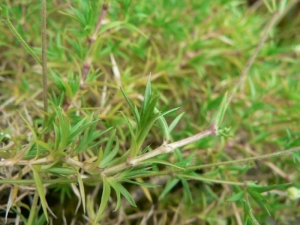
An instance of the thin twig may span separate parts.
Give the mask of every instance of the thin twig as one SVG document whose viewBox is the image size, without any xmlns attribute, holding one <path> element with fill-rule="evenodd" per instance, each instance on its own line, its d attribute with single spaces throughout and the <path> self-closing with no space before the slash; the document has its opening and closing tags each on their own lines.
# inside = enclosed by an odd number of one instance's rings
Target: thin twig
<svg viewBox="0 0 300 225">
<path fill-rule="evenodd" d="M 107 12 L 109 7 L 107 4 L 103 4 L 101 13 L 100 14 L 96 27 L 92 35 L 89 39 L 88 51 L 88 53 L 91 48 L 92 44 L 93 44 L 97 37 L 98 32 L 101 27 L 104 18 Z M 88 74 L 90 70 L 92 62 L 92 58 L 88 55 L 85 60 L 83 64 L 82 73 L 80 84 L 80 89 L 85 89 L 85 81 Z M 63 108 L 65 112 L 69 107 L 71 103 L 67 101 L 64 105 Z"/>
<path fill-rule="evenodd" d="M 37 209 L 38 200 L 39 198 L 38 192 L 36 189 L 34 196 L 34 197 L 31 204 L 31 209 L 33 210 L 30 210 L 30 216 L 29 214 L 28 224 L 33 224 L 34 218 L 35 217 L 38 210 Z"/>
<path fill-rule="evenodd" d="M 239 88 L 244 84 L 247 74 L 262 47 L 266 40 L 269 32 L 277 21 L 280 15 L 280 14 L 277 10 L 273 15 L 270 21 L 266 27 L 265 28 L 261 39 L 253 54 L 249 60 L 248 61 L 239 77 L 240 77 L 238 82 L 235 86 L 231 94 L 228 99 L 228 104 L 230 103 L 233 97 L 236 93 L 238 89 Z"/>
<path fill-rule="evenodd" d="M 236 164 L 249 162 L 257 160 L 262 160 L 275 157 L 286 155 L 290 154 L 294 152 L 300 151 L 300 146 L 293 148 L 273 153 L 267 154 L 260 156 L 250 157 L 236 160 L 232 160 L 228 161 L 214 163 L 201 165 L 191 166 L 185 168 L 185 171 L 193 171 L 205 168 L 219 167 L 221 166 L 232 165 L 236 165 Z M 170 169 L 169 169 L 157 172 L 153 174 L 138 176 L 136 177 L 147 177 L 165 175 L 174 174 L 174 172 L 180 171 L 180 169 L 174 168 Z"/>
<path fill-rule="evenodd" d="M 108 9 L 108 5 L 107 4 L 103 4 L 101 13 L 100 14 L 97 24 L 92 36 L 90 37 L 89 42 L 89 50 L 96 39 L 97 38 L 97 34 L 102 24 L 104 17 L 106 14 Z M 84 82 L 89 71 L 91 66 L 91 60 L 88 56 L 84 63 L 82 75 L 82 84 L 84 84 Z"/>
<path fill-rule="evenodd" d="M 46 6 L 46 0 L 42 0 L 42 8 L 41 12 L 42 16 L 42 63 L 43 83 L 43 94 L 44 110 L 45 114 L 44 115 L 44 125 L 47 124 L 48 116 L 48 95 L 47 76 L 47 47 L 46 20 L 47 13 Z M 45 139 L 47 142 L 48 136 L 46 134 Z"/>
<path fill-rule="evenodd" d="M 12 23 L 10 22 L 9 18 L 5 18 L 4 21 L 7 25 L 11 31 L 15 36 L 18 40 L 25 48 L 36 61 L 40 64 L 42 63 L 40 59 L 35 53 L 28 45 L 22 37 L 14 27 Z"/>
<path fill-rule="evenodd" d="M 129 162 L 124 162 L 109 168 L 104 169 L 102 173 L 106 175 L 112 175 L 117 173 L 127 168 L 130 168 L 134 167 L 139 166 L 142 162 L 152 158 L 158 155 L 165 154 L 173 152 L 176 148 L 186 145 L 199 140 L 203 138 L 211 135 L 215 135 L 215 131 L 214 126 L 212 126 L 207 130 L 205 131 L 195 135 L 179 141 L 171 143 L 170 144 L 164 143 L 159 147 L 151 151 L 141 155 L 137 156 Z"/>
<path fill-rule="evenodd" d="M 102 23 L 103 20 L 108 10 L 109 6 L 107 4 L 103 4 L 101 13 L 98 20 L 97 25 L 94 31 L 92 36 L 90 37 L 89 42 L 89 47 L 93 44 L 96 39 L 97 35 L 98 32 L 101 27 Z"/>
<path fill-rule="evenodd" d="M 293 148 L 290 149 L 277 152 L 263 155 L 259 156 L 250 157 L 241 159 L 233 160 L 222 162 L 215 163 L 202 165 L 196 166 L 192 166 L 185 169 L 190 171 L 209 167 L 221 166 L 226 165 L 235 165 L 235 164 L 248 162 L 256 160 L 261 160 L 276 157 L 293 153 L 300 150 L 300 146 Z"/>
</svg>

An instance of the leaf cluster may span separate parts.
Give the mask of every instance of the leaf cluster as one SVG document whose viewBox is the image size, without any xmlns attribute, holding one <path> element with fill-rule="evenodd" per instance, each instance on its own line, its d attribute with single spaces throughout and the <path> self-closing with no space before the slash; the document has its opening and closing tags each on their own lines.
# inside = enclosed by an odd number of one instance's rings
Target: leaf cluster
<svg viewBox="0 0 300 225">
<path fill-rule="evenodd" d="M 47 220 L 54 224 L 88 223 L 93 224 L 139 223 L 182 224 L 224 224 L 229 222 L 239 224 L 267 224 L 271 217 L 279 224 L 281 220 L 288 223 L 298 214 L 299 185 L 297 181 L 299 177 L 299 101 L 299 60 L 298 21 L 293 13 L 295 1 L 264 1 L 249 7 L 245 1 L 218 0 L 214 1 L 94 1 L 74 0 L 62 4 L 58 1 L 47 1 L 48 68 L 49 110 L 44 110 L 42 96 L 45 92 L 41 84 L 41 53 L 46 49 L 41 47 L 40 22 L 40 4 L 35 5 L 28 1 L 5 1 L 0 4 L 0 80 L 1 84 L 0 95 L 0 158 L 0 187 L 2 202 L 0 223 L 18 223 L 21 219 L 24 224 L 45 224 Z M 277 13 L 281 15 L 269 31 L 266 26 Z M 260 50 L 252 64 L 248 63 L 261 42 Z M 53 205 L 52 199 L 60 204 Z M 24 210 L 30 212 L 27 218 Z M 248 71 L 245 77 L 242 71 Z"/>
</svg>

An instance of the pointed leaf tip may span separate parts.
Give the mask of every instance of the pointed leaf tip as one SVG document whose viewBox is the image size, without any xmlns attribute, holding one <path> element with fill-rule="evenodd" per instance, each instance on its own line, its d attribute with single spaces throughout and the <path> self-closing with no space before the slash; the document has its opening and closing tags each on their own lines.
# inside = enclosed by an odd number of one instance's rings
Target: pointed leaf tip
<svg viewBox="0 0 300 225">
<path fill-rule="evenodd" d="M 213 117 L 213 118 L 212 122 L 217 126 L 217 130 L 219 128 L 220 124 L 221 124 L 225 113 L 228 105 L 227 100 L 227 92 L 226 92 L 217 111 Z"/>
</svg>

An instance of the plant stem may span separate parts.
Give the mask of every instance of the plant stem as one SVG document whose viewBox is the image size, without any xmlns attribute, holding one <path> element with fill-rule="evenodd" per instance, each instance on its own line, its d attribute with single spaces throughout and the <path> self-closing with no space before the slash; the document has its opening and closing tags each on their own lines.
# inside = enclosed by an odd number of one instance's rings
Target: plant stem
<svg viewBox="0 0 300 225">
<path fill-rule="evenodd" d="M 27 44 L 25 41 L 14 27 L 8 18 L 5 18 L 4 21 L 15 36 L 18 40 L 25 48 L 38 63 L 41 64 L 41 60 L 40 59 L 34 52 Z"/>
<path fill-rule="evenodd" d="M 226 184 L 240 186 L 245 186 L 248 184 L 244 182 L 236 182 L 223 180 L 219 180 L 213 179 L 202 177 L 196 177 L 184 174 L 179 174 L 177 175 L 176 176 L 176 177 L 183 178 L 190 180 L 196 180 L 206 182 L 213 183 Z"/>
<path fill-rule="evenodd" d="M 52 179 L 44 179 L 42 180 L 43 184 L 49 183 L 50 184 L 57 184 L 74 183 L 78 183 L 78 178 L 68 178 L 64 177 L 66 178 Z M 34 184 L 37 182 L 33 179 L 6 179 L 4 180 L 0 180 L 0 184 L 12 184 L 21 185 L 30 184 Z M 87 183 L 96 182 L 100 182 L 102 181 L 102 177 L 100 176 L 96 177 L 86 178 L 82 178 L 83 182 Z"/>
<path fill-rule="evenodd" d="M 300 150 L 300 147 L 296 147 L 290 149 L 268 154 L 261 156 L 250 157 L 243 159 L 220 162 L 196 166 L 192 166 L 185 168 L 185 172 L 192 171 L 205 168 L 221 166 L 230 165 L 234 165 L 240 163 L 248 162 L 256 160 L 261 160 L 269 158 L 276 157 L 293 153 Z M 102 172 L 105 176 L 109 175 L 113 175 L 127 168 L 133 167 L 125 163 L 122 163 L 117 165 L 103 170 Z M 127 179 L 138 178 L 167 175 L 174 174 L 174 172 L 183 171 L 179 169 L 173 168 L 167 170 L 161 171 L 151 174 L 144 175 L 131 177 L 127 177 Z M 8 179 L 4 180 L 0 180 L 0 184 L 35 184 L 35 179 L 27 180 L 21 179 L 17 180 L 13 179 Z M 43 183 L 75 183 L 79 181 L 75 178 L 68 178 L 66 179 L 60 179 L 52 180 L 54 179 L 43 180 Z M 169 151 L 172 149 L 163 145 L 151 152 L 155 151 L 160 154 L 153 154 L 155 155 L 164 154 L 162 149 Z M 84 182 L 97 182 L 102 180 L 101 176 L 98 177 L 84 178 L 83 179 Z M 207 178 L 201 178 L 201 180 L 210 182 L 223 183 L 230 184 L 230 182 L 224 181 L 220 181 Z M 19 165 L 26 165 L 30 164 L 29 160 L 21 160 L 14 164 Z M 44 158 L 30 163 L 34 164 L 39 164 L 35 162 L 43 163 L 46 162 L 50 163 L 52 162 Z M 82 163 L 77 164 L 72 161 L 74 160 L 67 160 L 66 162 L 71 164 L 83 167 Z M 10 163 L 4 162 L 0 162 L 0 166 L 11 166 Z M 150 152 L 139 156 L 141 160 L 142 157 L 148 158 L 147 159 L 152 157 L 145 157 L 145 155 L 150 156 Z M 234 185 L 242 185 L 241 183 L 237 183 Z M 181 174 L 178 176 L 189 176 L 185 175 Z M 134 165 L 138 166 L 139 164 Z M 171 144 L 175 144 L 175 142 Z M 242 184 L 245 185 L 245 183 Z"/>
<path fill-rule="evenodd" d="M 34 220 L 33 222 L 36 213 L 37 211 L 37 205 L 39 197 L 37 190 L 36 189 L 34 196 L 31 206 L 31 208 L 29 218 L 27 224 L 30 225 L 34 224 Z"/>
<path fill-rule="evenodd" d="M 48 95 L 47 76 L 47 41 L 46 30 L 47 32 L 46 25 L 46 18 L 47 14 L 46 5 L 46 0 L 42 0 L 42 8 L 41 12 L 42 20 L 42 64 L 43 84 L 43 94 L 44 110 L 45 114 L 44 119 L 44 127 L 46 123 L 47 125 L 48 115 Z M 46 142 L 49 136 L 47 134 L 45 137 Z"/>
<path fill-rule="evenodd" d="M 279 18 L 280 14 L 277 10 L 273 15 L 270 21 L 266 27 L 265 26 L 264 31 L 261 39 L 253 54 L 248 61 L 242 72 L 239 77 L 241 77 L 240 78 L 237 84 L 234 88 L 229 98 L 228 99 L 228 104 L 230 103 L 233 97 L 237 91 L 239 87 L 241 87 L 245 81 L 247 74 L 257 56 L 263 45 L 266 40 L 268 34 L 271 29 Z"/>
<path fill-rule="evenodd" d="M 95 29 L 92 36 L 90 37 L 89 42 L 89 47 L 93 44 L 97 37 L 97 34 L 102 24 L 102 22 L 107 12 L 109 7 L 108 5 L 104 3 L 102 7 L 102 10 L 100 15 Z"/>
<path fill-rule="evenodd" d="M 92 36 L 90 37 L 89 42 L 89 48 L 88 46 L 89 50 L 96 39 L 97 38 L 97 34 L 102 24 L 103 19 L 106 14 L 108 9 L 108 5 L 107 4 L 103 4 L 101 13 L 98 20 L 97 24 Z M 90 69 L 91 65 L 91 60 L 88 56 L 84 63 L 82 75 L 82 86 Z"/>
<path fill-rule="evenodd" d="M 88 52 L 90 51 L 92 45 L 96 39 L 97 38 L 97 34 L 99 30 L 100 29 L 104 18 L 109 8 L 107 4 L 103 4 L 101 13 L 100 14 L 96 27 L 92 35 L 89 39 Z M 90 70 L 92 62 L 92 58 L 88 55 L 90 54 L 88 53 L 84 61 L 83 65 L 81 78 L 80 89 L 84 89 L 85 87 L 85 81 L 88 74 Z M 67 101 L 64 105 L 63 108 L 65 112 L 69 107 L 71 103 Z"/>
<path fill-rule="evenodd" d="M 261 160 L 276 157 L 293 153 L 294 152 L 296 152 L 300 150 L 300 145 L 299 147 L 291 148 L 292 149 L 285 150 L 278 152 L 268 154 L 260 156 L 250 157 L 242 159 L 234 160 L 227 161 L 201 165 L 191 166 L 185 168 L 185 171 L 192 171 L 201 169 L 206 168 L 223 166 L 228 165 L 235 165 L 239 163 L 243 163 L 252 161 L 257 160 Z M 164 175 L 174 174 L 174 172 L 181 171 L 180 169 L 179 169 L 174 168 L 166 170 L 157 172 L 158 173 L 148 175 L 144 175 L 136 177 L 136 178 L 143 177 L 157 176 Z"/>
<path fill-rule="evenodd" d="M 294 148 L 277 152 L 263 155 L 259 156 L 250 157 L 241 159 L 233 160 L 222 162 L 215 163 L 202 165 L 196 166 L 191 166 L 186 168 L 188 171 L 200 169 L 210 167 L 228 165 L 235 165 L 235 164 L 248 162 L 256 160 L 261 160 L 276 157 L 289 154 L 300 150 L 300 147 L 296 147 Z"/>
<path fill-rule="evenodd" d="M 127 168 L 129 168 L 137 166 L 141 163 L 146 160 L 154 157 L 158 155 L 165 154 L 173 152 L 176 148 L 186 145 L 199 140 L 210 135 L 215 135 L 215 130 L 213 125 L 209 129 L 203 132 L 199 133 L 195 135 L 179 141 L 168 144 L 164 143 L 159 147 L 151 151 L 141 155 L 137 156 L 128 163 L 126 162 L 121 163 L 117 165 L 104 169 L 102 173 L 106 175 L 106 176 L 115 174 Z"/>
</svg>

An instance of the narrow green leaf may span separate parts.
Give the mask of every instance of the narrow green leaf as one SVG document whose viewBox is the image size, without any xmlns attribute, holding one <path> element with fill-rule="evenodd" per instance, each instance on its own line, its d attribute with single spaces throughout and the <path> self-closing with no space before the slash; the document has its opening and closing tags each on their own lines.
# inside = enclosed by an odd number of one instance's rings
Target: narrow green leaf
<svg viewBox="0 0 300 225">
<path fill-rule="evenodd" d="M 83 182 L 81 176 L 81 175 L 78 171 L 77 176 L 77 178 L 79 186 L 80 193 L 83 209 L 84 213 L 86 212 L 86 208 L 84 207 L 86 207 L 85 200 L 86 196 L 85 198 L 85 192 Z"/>
<path fill-rule="evenodd" d="M 110 178 L 109 177 L 108 181 L 112 188 L 115 190 L 117 198 L 117 203 L 115 208 L 114 211 L 117 211 L 119 208 L 121 203 L 121 199 L 120 188 L 118 184 L 114 179 Z"/>
<path fill-rule="evenodd" d="M 252 210 L 249 214 L 251 219 L 252 225 L 260 225 L 260 224 L 256 219 L 252 212 Z"/>
<path fill-rule="evenodd" d="M 116 130 L 114 130 L 111 135 L 105 147 L 104 152 L 103 158 L 106 158 L 111 152 L 113 143 L 115 139 L 115 136 Z"/>
<path fill-rule="evenodd" d="M 138 113 L 133 106 L 131 102 L 128 98 L 123 89 L 121 88 L 123 87 L 120 87 L 121 91 L 127 102 L 130 107 L 131 110 L 135 117 L 137 123 L 139 124 L 140 118 Z"/>
<path fill-rule="evenodd" d="M 33 169 L 34 178 L 36 186 L 41 202 L 43 210 L 44 213 L 48 222 L 49 222 L 48 214 L 47 209 L 47 204 L 45 196 L 43 184 L 39 174 L 37 171 L 37 168 L 40 166 L 33 166 L 32 165 Z"/>
<path fill-rule="evenodd" d="M 225 112 L 227 108 L 227 92 L 226 92 L 218 109 L 213 117 L 212 122 L 216 124 L 217 128 L 218 127 L 220 126 L 224 116 Z"/>
<path fill-rule="evenodd" d="M 54 149 L 55 151 L 58 150 L 60 142 L 60 132 L 58 126 L 55 124 L 53 124 L 54 131 L 55 135 L 55 145 Z"/>
<path fill-rule="evenodd" d="M 84 15 L 77 9 L 72 7 L 71 9 L 77 18 L 79 22 L 83 24 L 84 25 L 86 25 L 86 21 Z"/>
<path fill-rule="evenodd" d="M 208 179 L 201 176 L 202 175 L 194 174 L 190 175 L 184 174 L 177 174 L 176 176 L 180 178 L 182 178 L 192 180 L 196 180 L 204 182 L 208 184 L 211 184 L 213 180 L 214 181 L 217 182 L 217 180 Z"/>
<path fill-rule="evenodd" d="M 260 186 L 255 184 L 249 184 L 248 186 L 249 190 L 261 193 L 264 192 L 276 189 L 279 190 L 284 190 L 293 184 L 289 183 L 285 183 L 287 184 L 280 184 L 264 186 Z"/>
<path fill-rule="evenodd" d="M 147 39 L 148 39 L 148 36 L 140 29 L 131 23 L 128 23 L 124 24 L 124 26 L 125 27 L 129 30 L 133 32 L 137 32 Z"/>
<path fill-rule="evenodd" d="M 244 223 L 245 225 L 249 224 L 254 225 L 260 225 L 259 223 L 254 216 L 252 212 L 251 207 L 249 203 L 249 202 L 244 201 L 244 213 L 245 211 L 244 218 Z M 248 223 L 249 222 L 251 223 Z"/>
<path fill-rule="evenodd" d="M 46 218 L 44 214 L 42 214 L 38 219 L 38 221 L 34 224 L 37 225 L 44 225 L 46 221 Z"/>
<path fill-rule="evenodd" d="M 83 136 L 84 137 L 81 137 L 78 143 L 78 144 L 74 150 L 74 152 L 78 154 L 79 153 L 84 152 L 82 151 L 87 150 L 88 146 L 89 133 L 87 132 L 85 132 Z"/>
<path fill-rule="evenodd" d="M 166 121 L 164 117 L 163 116 L 159 116 L 161 117 L 157 117 L 159 118 L 157 119 L 161 130 L 163 134 L 163 137 L 164 141 L 168 142 L 170 139 L 170 134 L 168 126 Z M 159 111 L 155 106 L 154 111 L 154 113 L 159 113 Z"/>
<path fill-rule="evenodd" d="M 92 127 L 97 125 L 97 121 L 93 121 L 95 122 L 90 122 L 81 126 L 81 127 L 76 128 L 72 128 L 69 133 L 69 138 L 68 138 L 70 142 L 74 141 L 75 139 L 76 138 L 84 132 L 88 128 Z"/>
<path fill-rule="evenodd" d="M 117 183 L 119 189 L 121 193 L 132 206 L 137 207 L 135 202 L 133 198 L 127 190 L 119 183 Z"/>
<path fill-rule="evenodd" d="M 155 96 L 154 98 L 153 96 L 153 100 L 152 98 L 150 102 L 146 107 L 145 111 L 141 117 L 141 122 L 139 127 L 145 127 L 145 123 L 146 125 L 150 119 L 151 120 L 154 116 L 155 115 L 160 115 L 160 113 L 154 113 L 154 110 L 156 106 L 159 99 L 159 96 Z"/>
<path fill-rule="evenodd" d="M 134 108 L 134 116 L 135 114 L 137 121 L 138 119 L 137 123 L 139 126 L 140 122 L 140 117 L 139 112 L 136 106 Z"/>
<path fill-rule="evenodd" d="M 40 146 L 44 148 L 50 152 L 53 153 L 54 152 L 52 148 L 46 143 L 40 140 L 34 140 L 35 143 Z"/>
<path fill-rule="evenodd" d="M 122 179 L 122 181 L 129 183 L 135 184 L 139 186 L 144 186 L 150 188 L 156 188 L 160 186 L 160 185 L 143 182 L 140 182 L 127 179 Z"/>
<path fill-rule="evenodd" d="M 65 92 L 66 88 L 65 86 L 66 84 L 63 80 L 59 74 L 55 74 L 57 73 L 51 70 L 50 73 L 51 74 L 54 81 L 56 87 L 61 91 Z"/>
<path fill-rule="evenodd" d="M 123 112 L 121 110 L 121 113 L 128 127 L 132 138 L 135 140 L 136 136 L 135 138 L 135 134 L 133 128 L 131 124 Z"/>
<path fill-rule="evenodd" d="M 110 131 L 110 130 L 114 128 L 112 127 L 109 128 L 99 133 L 99 136 L 101 136 L 106 133 Z"/>
<path fill-rule="evenodd" d="M 178 109 L 179 108 L 175 108 L 162 113 L 156 113 L 153 117 L 149 122 L 146 127 L 148 129 L 148 133 L 149 132 L 152 126 L 152 124 L 157 120 L 159 121 L 160 125 L 161 128 L 164 135 L 165 142 L 170 140 L 170 134 L 168 130 L 168 126 L 165 120 L 164 115 L 168 114 Z M 151 121 L 152 123 L 150 123 Z"/>
<path fill-rule="evenodd" d="M 69 73 L 68 71 L 68 78 L 67 76 L 68 83 L 71 89 L 72 96 L 77 93 L 80 87 L 80 77 L 75 75 L 74 74 L 74 73 L 70 71 Z M 58 39 L 60 40 L 61 35 L 57 35 Z"/>
<path fill-rule="evenodd" d="M 91 13 L 91 8 L 89 2 L 90 1 L 80 0 L 81 9 L 83 13 L 84 16 L 87 16 L 91 14 L 92 12 Z"/>
<path fill-rule="evenodd" d="M 261 195 L 260 193 L 253 191 L 248 191 L 248 192 L 258 205 L 269 215 L 270 215 L 270 213 L 268 209 L 265 204 L 264 204 L 262 200 L 266 201 L 266 198 Z"/>
<path fill-rule="evenodd" d="M 125 153 L 118 157 L 117 157 L 111 162 L 110 167 L 111 167 L 124 162 L 128 156 L 129 152 L 127 150 Z M 124 170 L 124 171 L 120 173 L 124 173 L 125 171 L 128 172 L 128 170 Z"/>
<path fill-rule="evenodd" d="M 41 64 L 41 60 L 36 54 L 30 46 L 29 46 L 18 32 L 10 21 L 8 17 L 8 13 L 6 8 L 4 8 L 4 13 L 6 14 L 7 18 L 4 18 L 4 22 L 6 23 L 10 30 L 15 36 L 18 40 L 31 55 L 39 64 Z M 4 6 L 3 4 L 2 7 Z"/>
<path fill-rule="evenodd" d="M 140 149 L 145 140 L 149 133 L 156 119 L 157 118 L 153 117 L 152 118 L 148 120 L 142 128 L 137 136 L 136 141 L 136 146 L 137 144 L 136 151 L 133 156 L 134 158 L 138 153 L 138 152 Z"/>
<path fill-rule="evenodd" d="M 193 199 L 190 188 L 189 189 L 189 185 L 187 181 L 188 180 L 182 179 L 180 179 L 183 186 L 183 190 L 188 199 L 192 204 L 193 200 Z"/>
<path fill-rule="evenodd" d="M 178 107 L 173 109 L 172 109 L 165 112 L 162 112 L 158 117 L 158 118 L 166 115 L 172 112 L 177 110 L 178 109 L 180 108 Z"/>
<path fill-rule="evenodd" d="M 152 158 L 153 159 L 148 159 L 142 162 L 141 165 L 148 164 L 161 164 L 176 168 L 176 169 L 185 170 L 185 169 L 176 165 L 160 159 Z"/>
<path fill-rule="evenodd" d="M 152 127 L 154 122 L 159 118 L 163 117 L 165 115 L 178 109 L 179 108 L 175 108 L 162 113 L 157 113 L 152 116 L 146 120 L 141 122 L 141 125 L 143 128 L 140 132 L 137 138 L 137 145 L 140 146 L 141 146 L 147 136 L 150 131 L 150 130 Z"/>
<path fill-rule="evenodd" d="M 69 134 L 69 129 L 70 127 L 69 120 L 65 114 L 64 113 L 63 109 L 59 107 L 56 111 L 57 115 L 59 119 L 59 128 L 60 134 L 59 132 L 60 137 L 59 150 L 62 150 L 67 146 Z"/>
<path fill-rule="evenodd" d="M 173 188 L 173 187 L 181 180 L 177 179 L 170 178 L 164 189 L 160 195 L 159 198 L 159 200 L 163 199 Z"/>
<path fill-rule="evenodd" d="M 168 131 L 170 134 L 172 131 L 178 123 L 183 115 L 185 113 L 181 113 L 181 114 L 177 116 L 169 126 Z"/>
<path fill-rule="evenodd" d="M 77 133 L 79 133 L 86 128 L 85 127 L 83 124 L 86 123 L 87 118 L 86 117 L 82 119 L 76 124 L 76 125 L 71 128 L 69 134 L 70 132 L 69 137 L 71 139 L 72 139 L 77 136 Z M 88 124 L 85 125 L 90 125 L 89 121 Z"/>
<path fill-rule="evenodd" d="M 101 201 L 96 217 L 94 223 L 93 221 L 93 225 L 99 224 L 98 223 L 102 214 L 107 206 L 108 201 L 110 196 L 111 188 L 108 182 L 106 177 L 103 177 L 103 190 L 102 194 Z"/>
<path fill-rule="evenodd" d="M 106 30 L 113 29 L 120 29 L 118 28 L 123 27 L 126 22 L 127 21 L 110 21 L 112 22 L 103 25 L 100 30 L 101 33 L 105 32 Z"/>
<path fill-rule="evenodd" d="M 3 11 L 3 13 L 1 14 L 3 14 L 5 18 L 9 19 L 9 12 L 7 8 L 4 4 L 0 3 L 0 11 L 4 10 Z"/>
<path fill-rule="evenodd" d="M 229 201 L 233 202 L 241 200 L 244 196 L 245 192 L 243 191 L 241 191 L 233 195 L 228 199 L 226 200 Z"/>
<path fill-rule="evenodd" d="M 146 110 L 146 108 L 150 102 L 151 98 L 151 76 L 149 76 L 148 79 L 145 91 L 144 98 L 142 105 L 141 114 L 141 116 L 142 118 Z"/>
<path fill-rule="evenodd" d="M 55 167 L 51 167 L 53 168 L 49 168 L 44 171 L 46 171 L 50 173 L 53 173 L 59 175 L 71 175 L 76 173 L 76 171 L 74 169 L 70 168 L 60 167 L 62 168 Z"/>
<path fill-rule="evenodd" d="M 30 214 L 27 223 L 24 224 L 29 225 L 39 225 L 46 224 L 46 218 L 44 214 L 40 215 L 39 214 L 39 208 L 38 203 L 39 195 L 37 191 L 35 191 L 34 196 L 31 202 L 30 207 Z M 40 222 L 43 221 L 43 223 Z"/>
<path fill-rule="evenodd" d="M 118 141 L 116 141 L 115 146 L 113 150 L 110 150 L 109 154 L 106 157 L 104 154 L 103 159 L 100 163 L 99 166 L 100 168 L 104 168 L 110 165 L 113 161 L 112 161 L 117 154 L 119 150 L 119 145 Z"/>
<path fill-rule="evenodd" d="M 156 172 L 152 171 L 146 170 L 151 168 L 135 168 L 137 169 L 128 170 L 130 171 L 126 170 L 128 171 L 123 171 L 123 175 L 122 177 L 129 179 L 131 179 L 143 176 L 144 177 L 149 176 L 147 175 L 151 175 Z M 126 181 L 124 180 L 126 183 L 127 181 L 126 179 Z"/>
<path fill-rule="evenodd" d="M 283 11 L 286 7 L 288 0 L 284 0 L 280 2 L 279 9 L 282 13 Z"/>
</svg>

